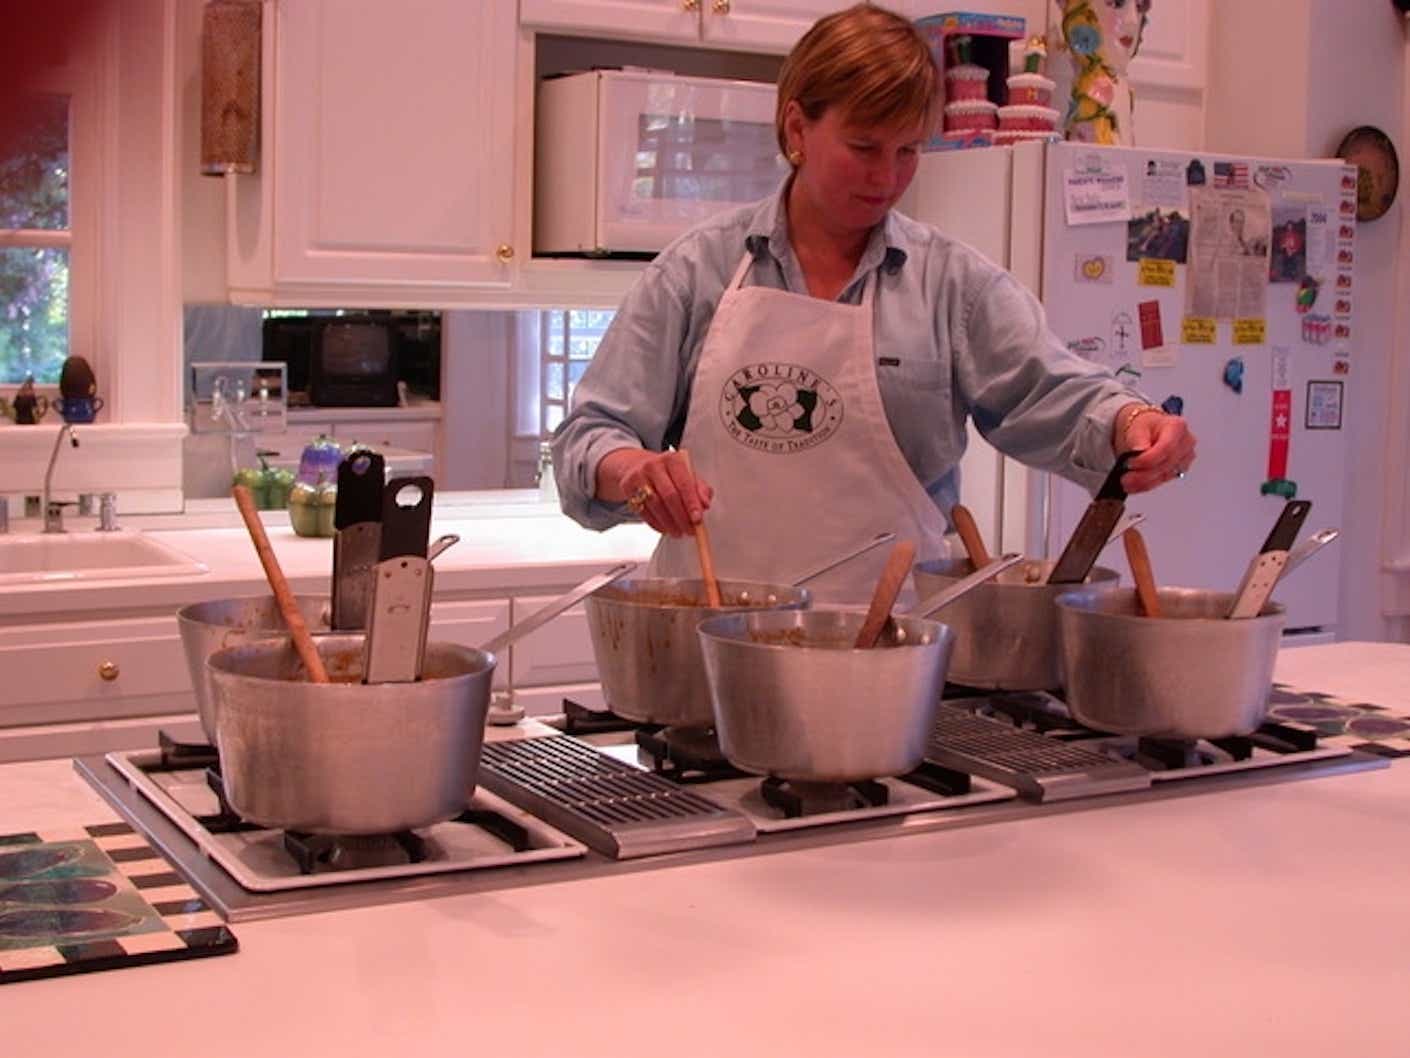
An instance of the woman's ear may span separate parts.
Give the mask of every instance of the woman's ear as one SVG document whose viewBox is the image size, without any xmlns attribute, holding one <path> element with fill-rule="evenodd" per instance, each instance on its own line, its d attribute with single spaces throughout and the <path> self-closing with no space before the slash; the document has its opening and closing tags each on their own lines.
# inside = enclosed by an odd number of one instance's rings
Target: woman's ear
<svg viewBox="0 0 1410 1058">
<path fill-rule="evenodd" d="M 800 103 L 795 99 L 791 99 L 785 104 L 783 122 L 785 143 L 789 152 L 802 149 L 803 132 L 807 124 L 807 120 Z"/>
</svg>

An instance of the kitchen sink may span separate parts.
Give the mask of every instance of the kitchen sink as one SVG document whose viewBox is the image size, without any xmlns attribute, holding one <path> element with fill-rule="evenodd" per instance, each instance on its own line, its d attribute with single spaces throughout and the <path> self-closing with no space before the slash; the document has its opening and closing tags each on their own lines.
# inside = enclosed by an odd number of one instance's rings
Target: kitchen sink
<svg viewBox="0 0 1410 1058">
<path fill-rule="evenodd" d="M 173 576 L 206 573 L 208 567 L 139 530 L 118 530 L 109 532 L 77 531 L 50 534 L 26 533 L 0 536 L 0 584 L 89 580 L 136 579 L 157 576 Z"/>
</svg>

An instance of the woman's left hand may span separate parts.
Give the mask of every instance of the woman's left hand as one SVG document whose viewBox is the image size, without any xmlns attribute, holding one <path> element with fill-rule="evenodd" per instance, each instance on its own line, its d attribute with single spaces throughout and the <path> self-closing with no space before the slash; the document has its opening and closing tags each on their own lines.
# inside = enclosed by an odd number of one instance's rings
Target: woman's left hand
<svg viewBox="0 0 1410 1058">
<path fill-rule="evenodd" d="M 1139 451 L 1139 455 L 1128 463 L 1128 472 L 1122 477 L 1122 486 L 1128 494 L 1148 491 L 1170 481 L 1182 478 L 1188 473 L 1196 458 L 1196 439 L 1183 417 L 1154 412 L 1134 415 L 1127 423 L 1119 447 L 1120 451 Z"/>
</svg>

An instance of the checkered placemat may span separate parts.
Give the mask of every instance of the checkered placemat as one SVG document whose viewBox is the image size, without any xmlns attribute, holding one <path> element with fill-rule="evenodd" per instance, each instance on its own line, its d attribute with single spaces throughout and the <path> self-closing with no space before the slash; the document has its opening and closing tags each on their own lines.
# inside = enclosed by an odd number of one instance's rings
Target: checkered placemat
<svg viewBox="0 0 1410 1058">
<path fill-rule="evenodd" d="M 1269 719 L 1306 726 L 1317 732 L 1319 744 L 1345 747 L 1387 758 L 1410 757 L 1410 718 L 1379 704 L 1343 698 L 1275 683 L 1270 700 Z"/>
<path fill-rule="evenodd" d="M 219 917 L 144 839 L 125 823 L 108 823 L 78 828 L 0 835 L 0 983 L 231 953 L 239 946 Z"/>
</svg>

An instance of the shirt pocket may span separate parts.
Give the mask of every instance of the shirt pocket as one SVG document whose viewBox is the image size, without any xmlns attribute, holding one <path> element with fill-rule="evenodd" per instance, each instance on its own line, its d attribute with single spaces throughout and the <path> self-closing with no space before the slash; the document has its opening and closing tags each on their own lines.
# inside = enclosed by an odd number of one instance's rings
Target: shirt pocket
<svg viewBox="0 0 1410 1058">
<path fill-rule="evenodd" d="M 949 402 L 950 390 L 950 373 L 947 364 L 939 360 L 907 360 L 881 356 L 876 362 L 876 372 L 880 391 L 889 415 L 894 417 L 893 410 L 906 412 L 925 413 L 932 416 Z"/>
</svg>

